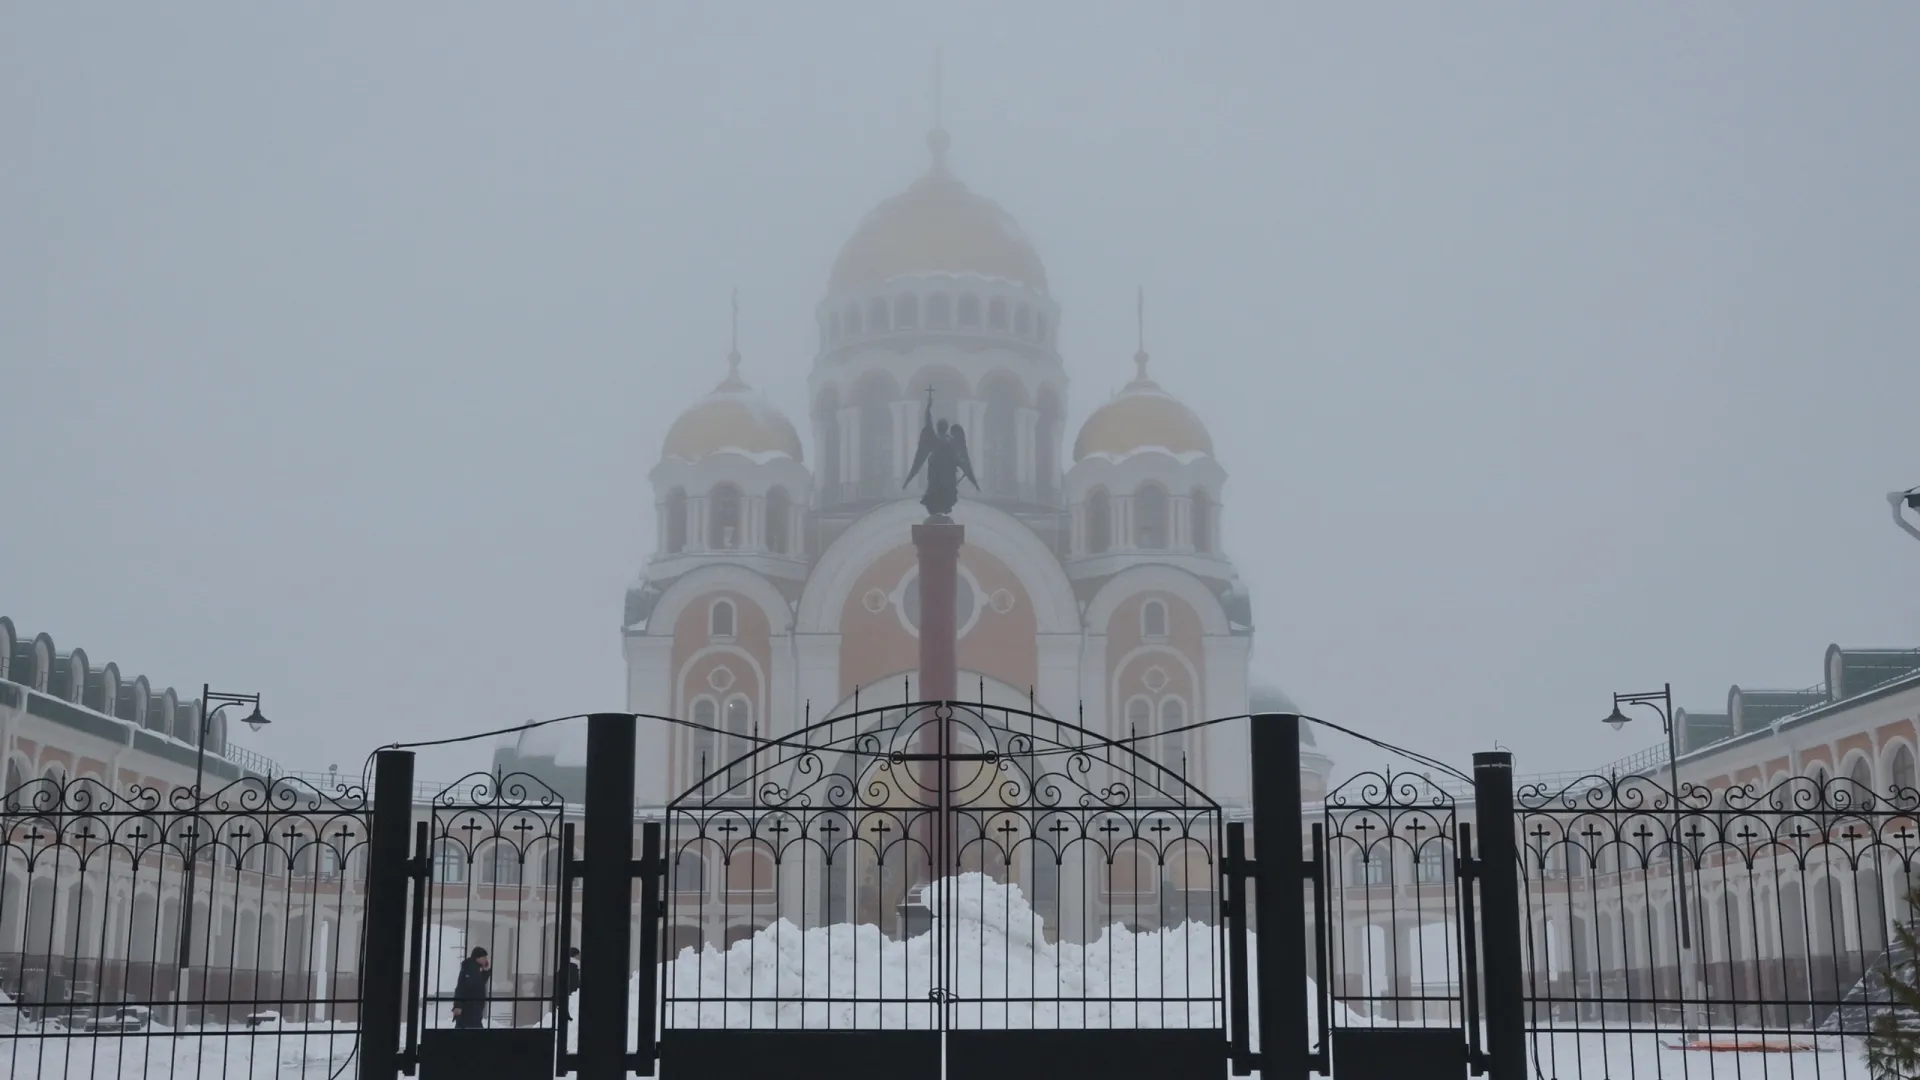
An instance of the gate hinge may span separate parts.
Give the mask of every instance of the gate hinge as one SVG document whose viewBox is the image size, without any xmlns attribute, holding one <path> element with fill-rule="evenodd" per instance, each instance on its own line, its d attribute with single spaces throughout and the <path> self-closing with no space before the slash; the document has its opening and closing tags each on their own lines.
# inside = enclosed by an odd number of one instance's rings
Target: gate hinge
<svg viewBox="0 0 1920 1080">
<path fill-rule="evenodd" d="M 1315 860 L 1302 860 L 1300 872 L 1303 880 L 1310 881 L 1319 881 L 1320 872 L 1319 865 Z"/>
<path fill-rule="evenodd" d="M 584 877 L 585 867 L 585 859 L 569 858 L 565 862 L 565 874 L 571 880 L 578 880 Z"/>
<path fill-rule="evenodd" d="M 429 860 L 424 854 L 415 856 L 407 860 L 405 867 L 407 875 L 410 880 L 425 881 L 429 874 Z"/>
<path fill-rule="evenodd" d="M 644 858 L 636 858 L 630 862 L 630 875 L 636 879 L 640 878 L 650 873 L 664 875 L 665 863 L 664 858 L 649 861 Z"/>
<path fill-rule="evenodd" d="M 1477 857 L 1467 856 L 1460 856 L 1455 859 L 1457 876 L 1464 880 L 1477 880 L 1481 872 L 1481 862 Z"/>
</svg>

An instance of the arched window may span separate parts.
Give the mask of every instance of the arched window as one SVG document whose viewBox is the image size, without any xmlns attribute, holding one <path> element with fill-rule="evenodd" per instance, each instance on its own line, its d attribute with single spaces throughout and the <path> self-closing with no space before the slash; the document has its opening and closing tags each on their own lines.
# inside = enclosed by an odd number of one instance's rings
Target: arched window
<svg viewBox="0 0 1920 1080">
<path fill-rule="evenodd" d="M 696 726 L 689 741 L 689 751 L 688 776 L 695 780 L 702 778 L 719 768 L 716 737 L 712 732 L 718 725 L 718 710 L 715 702 L 712 698 L 700 697 L 693 702 L 692 719 Z"/>
<path fill-rule="evenodd" d="M 876 297 L 870 300 L 868 305 L 867 326 L 869 332 L 879 332 L 886 331 L 889 327 L 889 316 L 888 305 L 885 299 Z"/>
<path fill-rule="evenodd" d="M 902 293 L 895 298 L 893 304 L 893 325 L 895 329 L 914 329 L 918 324 L 919 303 L 916 295 L 909 293 Z"/>
<path fill-rule="evenodd" d="M 1126 713 L 1126 729 L 1124 736 L 1130 738 L 1150 734 L 1153 717 L 1153 708 L 1148 698 L 1136 696 L 1128 701 Z"/>
<path fill-rule="evenodd" d="M 987 311 L 987 323 L 990 330 L 1005 333 L 1008 329 L 1008 312 L 1005 300 L 1001 298 L 995 297 L 988 302 Z"/>
<path fill-rule="evenodd" d="M 765 518 L 766 548 L 776 554 L 787 554 L 789 550 L 789 519 L 791 515 L 791 500 L 783 488 L 775 487 L 767 494 L 765 502 Z"/>
<path fill-rule="evenodd" d="M 447 839 L 442 839 L 434 843 L 434 866 L 433 871 L 435 880 L 444 883 L 457 884 L 466 882 L 469 862 L 468 854 L 459 842 Z"/>
<path fill-rule="evenodd" d="M 675 853 L 669 873 L 670 891 L 678 895 L 691 896 L 703 895 L 706 891 L 706 874 L 705 861 L 699 853 L 691 850 L 680 850 Z"/>
<path fill-rule="evenodd" d="M 752 707 L 746 698 L 737 696 L 727 700 L 725 711 L 725 727 L 728 733 L 728 744 L 724 755 L 728 761 L 732 762 L 748 754 L 751 748 L 749 737 L 752 733 Z M 752 773 L 753 765 L 751 759 L 739 763 L 730 773 L 729 783 L 743 783 Z"/>
<path fill-rule="evenodd" d="M 1015 308 L 1013 326 L 1015 335 L 1022 337 L 1030 337 L 1032 332 L 1032 312 L 1026 304 L 1020 304 Z"/>
<path fill-rule="evenodd" d="M 934 293 L 928 300 L 926 312 L 926 327 L 932 330 L 943 330 L 951 327 L 951 297 L 945 293 Z"/>
<path fill-rule="evenodd" d="M 978 329 L 981 324 L 981 305 L 978 297 L 971 294 L 963 294 L 958 301 L 958 314 L 957 323 L 960 329 Z"/>
<path fill-rule="evenodd" d="M 987 490 L 996 495 L 1017 496 L 1019 484 L 1018 474 L 1016 416 L 1018 404 L 1019 386 L 1009 378 L 993 378 L 987 387 L 984 422 L 985 479 Z"/>
<path fill-rule="evenodd" d="M 894 428 L 891 407 L 892 389 L 883 382 L 870 380 L 862 383 L 856 392 L 859 411 L 859 473 L 861 495 L 872 498 L 886 497 L 893 486 L 893 446 Z"/>
<path fill-rule="evenodd" d="M 720 638 L 732 638 L 736 632 L 736 613 L 734 605 L 731 601 L 722 599 L 714 602 L 710 609 L 710 623 L 709 632 L 711 637 Z"/>
<path fill-rule="evenodd" d="M 1168 546 L 1168 498 L 1165 489 L 1156 484 L 1149 483 L 1139 488 L 1134 497 L 1134 540 L 1136 548 L 1142 550 L 1165 550 Z"/>
<path fill-rule="evenodd" d="M 1871 764 L 1865 755 L 1859 755 L 1849 770 L 1848 777 L 1849 783 L 1840 799 L 1847 808 L 1869 809 L 1873 804 L 1874 785 Z"/>
<path fill-rule="evenodd" d="M 17 760 L 9 758 L 6 765 L 4 789 L 0 789 L 0 804 L 10 804 L 22 797 L 14 795 L 25 783 L 24 774 Z"/>
<path fill-rule="evenodd" d="M 1034 473 L 1037 487 L 1042 499 L 1051 499 L 1055 491 L 1057 464 L 1056 458 L 1060 411 L 1059 404 L 1051 387 L 1042 388 L 1039 396 L 1034 438 Z"/>
<path fill-rule="evenodd" d="M 707 546 L 711 549 L 731 550 L 742 546 L 742 498 L 740 490 L 731 484 L 721 484 L 714 488 L 709 497 L 709 534 Z"/>
<path fill-rule="evenodd" d="M 1903 743 L 1897 746 L 1890 765 L 1889 774 L 1889 784 L 1896 796 L 1906 795 L 1901 801 L 1905 805 L 1916 795 L 1920 793 L 1913 790 L 1920 785 L 1916 783 L 1915 757 L 1910 747 Z"/>
<path fill-rule="evenodd" d="M 1161 733 L 1172 732 L 1187 725 L 1186 712 L 1183 701 L 1173 696 L 1162 700 L 1159 708 Z M 1161 760 L 1164 765 L 1176 769 L 1181 767 L 1186 750 L 1185 732 L 1167 734 L 1158 740 Z"/>
<path fill-rule="evenodd" d="M 842 482 L 841 441 L 838 393 L 830 386 L 824 390 L 815 404 L 814 421 L 820 448 L 820 459 L 817 466 L 821 486 L 825 489 L 827 501 L 837 497 L 837 486 Z"/>
<path fill-rule="evenodd" d="M 1164 639 L 1168 633 L 1168 613 L 1164 603 L 1156 599 L 1149 599 L 1143 603 L 1141 611 L 1141 624 L 1143 636 L 1149 639 Z"/>
<path fill-rule="evenodd" d="M 1111 546 L 1112 520 L 1110 498 L 1104 488 L 1098 488 L 1088 495 L 1085 507 L 1085 524 L 1086 546 L 1089 554 L 1099 554 L 1107 552 Z"/>
<path fill-rule="evenodd" d="M 1195 488 L 1190 497 L 1190 529 L 1194 551 L 1201 553 L 1211 553 L 1213 548 L 1212 525 L 1213 506 L 1209 496 L 1204 490 Z"/>
<path fill-rule="evenodd" d="M 668 554 L 679 553 L 686 549 L 688 538 L 688 505 L 687 494 L 683 489 L 675 488 L 669 493 L 666 503 L 666 532 L 665 543 Z"/>
<path fill-rule="evenodd" d="M 482 883 L 502 887 L 516 887 L 521 884 L 522 870 L 520 854 L 511 843 L 500 841 L 491 845 L 482 855 L 480 861 L 480 879 Z"/>
</svg>

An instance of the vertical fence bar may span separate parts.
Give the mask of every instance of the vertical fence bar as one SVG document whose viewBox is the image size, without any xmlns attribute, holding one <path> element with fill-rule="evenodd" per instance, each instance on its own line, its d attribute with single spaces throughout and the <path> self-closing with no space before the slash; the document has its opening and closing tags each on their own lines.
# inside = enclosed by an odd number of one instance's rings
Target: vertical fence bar
<svg viewBox="0 0 1920 1080">
<path fill-rule="evenodd" d="M 1302 888 L 1304 863 L 1300 773 L 1300 716 L 1289 714 L 1260 714 L 1251 718 L 1252 814 L 1258 933 L 1256 942 L 1261 1043 L 1258 1058 L 1263 1080 L 1300 1080 L 1308 1073 L 1307 958 L 1305 945 L 1306 907 Z"/>
<path fill-rule="evenodd" d="M 1474 791 L 1476 826 L 1480 844 L 1479 869 L 1481 932 L 1484 968 L 1487 1073 L 1494 1080 L 1527 1080 L 1526 1029 L 1521 949 L 1522 933 L 1515 820 L 1512 754 L 1499 751 L 1474 754 Z"/>
<path fill-rule="evenodd" d="M 555 1045 L 556 1077 L 575 1071 L 575 1056 L 568 1048 L 572 1021 L 569 990 L 564 976 L 571 962 L 570 949 L 574 946 L 573 901 L 576 864 L 574 823 L 563 823 L 561 830 L 561 852 L 556 883 L 559 926 L 558 932 L 555 997 L 556 1028 Z"/>
<path fill-rule="evenodd" d="M 368 860 L 363 962 L 361 968 L 361 1043 L 358 1075 L 361 1080 L 391 1080 L 399 1071 L 405 950 L 408 913 L 409 845 L 412 829 L 414 755 L 411 751 L 383 750 L 376 754 Z"/>
<path fill-rule="evenodd" d="M 638 1019 L 637 1050 L 630 1068 L 641 1075 L 654 1075 L 658 1054 L 658 1026 L 657 1016 L 659 977 L 658 971 L 665 861 L 662 854 L 663 830 L 661 822 L 646 822 L 642 828 L 642 853 L 637 875 L 640 883 L 640 903 L 637 996 L 635 1013 Z"/>
<path fill-rule="evenodd" d="M 636 720 L 631 714 L 594 714 L 588 717 L 582 887 L 581 939 L 592 950 L 581 972 L 577 1075 L 583 1080 L 623 1080 L 627 1074 L 628 966 L 632 927 L 633 856 L 633 803 L 635 768 Z"/>
<path fill-rule="evenodd" d="M 1248 1076 L 1252 1072 L 1250 1031 L 1248 921 L 1246 886 L 1245 823 L 1233 822 L 1226 825 L 1225 894 L 1229 932 L 1229 988 L 1230 1058 L 1233 1076 Z"/>
</svg>

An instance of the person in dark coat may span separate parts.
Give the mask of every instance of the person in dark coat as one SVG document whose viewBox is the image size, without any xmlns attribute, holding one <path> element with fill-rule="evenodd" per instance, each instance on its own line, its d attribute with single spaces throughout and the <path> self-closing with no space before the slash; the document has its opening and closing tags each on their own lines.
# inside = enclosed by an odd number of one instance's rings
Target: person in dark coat
<svg viewBox="0 0 1920 1080">
<path fill-rule="evenodd" d="M 487 1009 L 488 986 L 491 970 L 491 960 L 486 949 L 476 946 L 462 963 L 453 996 L 453 1015 L 455 1029 L 479 1029 L 483 1027 Z"/>
<path fill-rule="evenodd" d="M 573 1020 L 570 1009 L 570 996 L 579 990 L 580 970 L 579 966 L 580 950 L 576 947 L 571 947 L 566 960 L 557 974 L 555 988 L 557 1009 L 569 1021 Z"/>
</svg>

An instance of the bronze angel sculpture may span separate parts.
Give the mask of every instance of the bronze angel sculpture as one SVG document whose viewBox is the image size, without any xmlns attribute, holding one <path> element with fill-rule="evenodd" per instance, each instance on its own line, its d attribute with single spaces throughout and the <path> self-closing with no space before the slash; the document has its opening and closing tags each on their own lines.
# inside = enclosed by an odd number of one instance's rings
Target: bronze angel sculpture
<svg viewBox="0 0 1920 1080">
<path fill-rule="evenodd" d="M 929 512 L 929 522 L 948 522 L 959 495 L 959 479 L 962 475 L 979 491 L 979 486 L 972 470 L 963 428 L 944 419 L 935 421 L 932 411 L 932 389 L 929 388 L 923 424 L 915 459 L 903 487 L 909 485 L 925 466 L 927 475 L 926 490 L 920 502 Z"/>
</svg>

